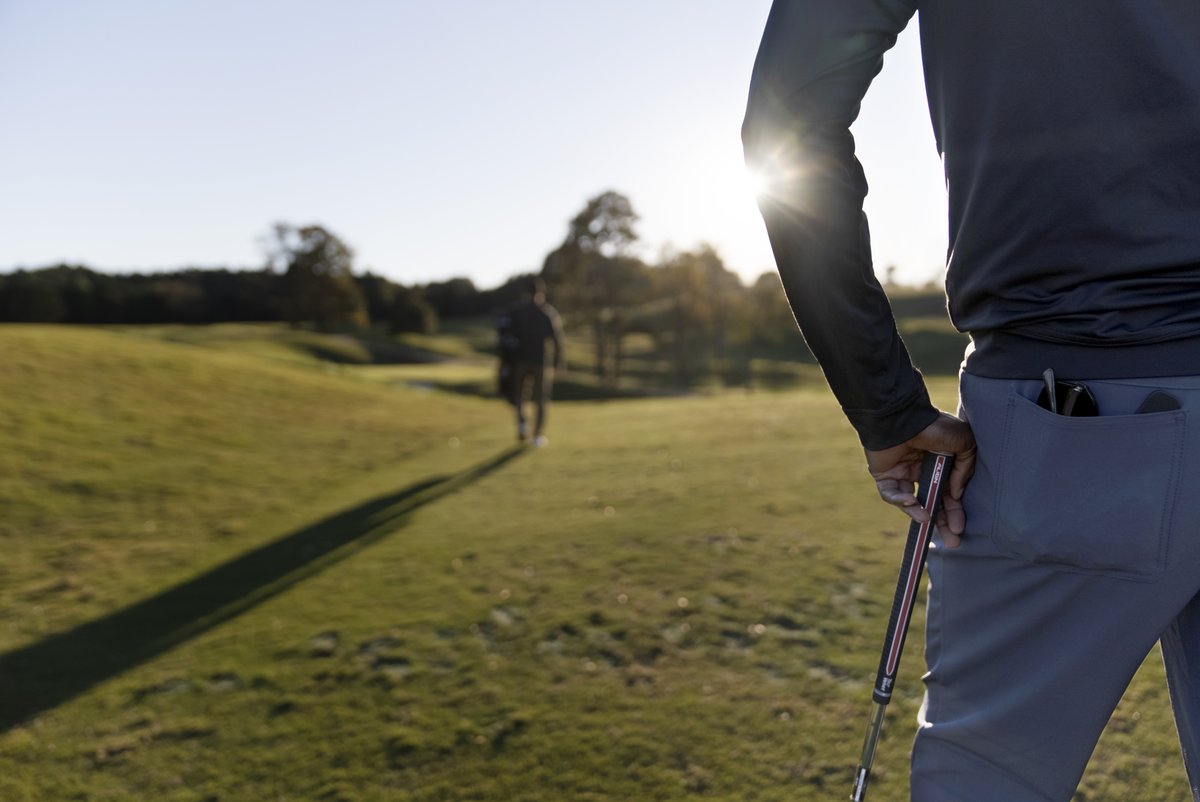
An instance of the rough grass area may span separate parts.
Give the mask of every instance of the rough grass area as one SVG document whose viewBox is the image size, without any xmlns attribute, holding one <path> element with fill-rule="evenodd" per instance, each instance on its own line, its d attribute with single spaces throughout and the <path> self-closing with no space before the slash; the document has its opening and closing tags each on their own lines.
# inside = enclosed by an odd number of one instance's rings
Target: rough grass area
<svg viewBox="0 0 1200 802">
<path fill-rule="evenodd" d="M 498 402 L 414 387 L 387 366 L 333 370 L 132 333 L 45 327 L 0 327 L 0 499 L 0 800 L 66 800 L 423 802 L 473 800 L 825 800 L 846 798 L 869 708 L 870 690 L 903 542 L 904 521 L 875 499 L 853 434 L 824 390 L 558 404 L 551 411 L 549 449 L 516 449 L 508 411 Z M 1156 654 L 1140 673 L 1100 744 L 1077 800 L 1180 802 L 1189 798 Z M 873 802 L 907 800 L 906 765 L 920 693 L 920 608 L 871 785 Z M 953 384 L 941 380 L 934 395 L 953 407 Z M 450 363 L 420 368 L 423 375 L 464 370 Z"/>
</svg>

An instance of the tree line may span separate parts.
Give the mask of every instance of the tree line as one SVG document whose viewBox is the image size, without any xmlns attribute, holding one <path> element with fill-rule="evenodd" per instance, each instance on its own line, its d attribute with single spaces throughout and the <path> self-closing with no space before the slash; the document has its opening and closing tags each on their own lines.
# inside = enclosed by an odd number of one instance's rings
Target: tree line
<svg viewBox="0 0 1200 802">
<path fill-rule="evenodd" d="M 197 268 L 148 273 L 113 274 L 96 271 L 84 265 L 61 264 L 0 275 L 0 322 L 27 322 L 79 324 L 201 324 L 231 322 L 280 321 L 327 330 L 355 330 L 372 326 L 395 332 L 435 333 L 440 319 L 484 316 L 520 298 L 521 277 L 515 277 L 499 287 L 481 291 L 466 277 L 409 287 L 370 272 L 355 274 L 352 250 L 336 235 L 321 225 L 295 226 L 279 222 L 266 239 L 267 263 L 259 269 Z"/>
<path fill-rule="evenodd" d="M 630 369 L 629 343 L 637 343 L 639 366 L 651 361 L 657 374 L 670 373 L 678 385 L 717 375 L 739 382 L 750 358 L 812 361 L 798 333 L 776 272 L 766 272 L 748 286 L 727 267 L 714 247 L 703 245 L 687 250 L 666 250 L 652 263 L 637 255 L 639 217 L 628 196 L 608 190 L 589 199 L 569 221 L 563 242 L 546 256 L 539 272 L 569 331 L 591 351 L 584 361 L 602 383 L 617 385 Z M 355 273 L 353 249 L 324 226 L 277 223 L 263 240 L 266 263 L 256 270 L 192 269 L 144 274 L 107 274 L 79 265 L 61 265 L 0 275 L 0 321 L 95 324 L 138 324 L 279 321 L 326 330 L 349 331 L 370 327 L 394 332 L 436 333 L 440 320 L 490 317 L 517 301 L 532 274 L 514 276 L 499 287 L 483 290 L 466 277 L 408 287 L 370 272 Z M 928 296 L 929 314 L 944 314 L 940 292 Z"/>
</svg>

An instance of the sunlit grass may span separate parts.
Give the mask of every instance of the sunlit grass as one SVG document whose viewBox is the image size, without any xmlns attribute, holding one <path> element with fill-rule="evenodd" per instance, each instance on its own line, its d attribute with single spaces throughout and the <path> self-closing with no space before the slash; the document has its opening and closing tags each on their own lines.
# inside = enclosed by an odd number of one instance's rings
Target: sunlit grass
<svg viewBox="0 0 1200 802">
<path fill-rule="evenodd" d="M 0 465 L 6 514 L 0 526 L 0 649 L 8 653 L 89 621 L 101 621 L 222 565 L 238 562 L 265 545 L 345 537 L 347 543 L 284 581 L 262 566 L 262 593 L 110 676 L 83 661 L 69 669 L 95 681 L 79 694 L 0 734 L 0 799 L 6 800 L 629 800 L 823 800 L 847 795 L 903 540 L 904 522 L 872 496 L 855 439 L 825 389 L 553 405 L 548 446 L 499 462 L 512 446 L 512 418 L 503 404 L 421 386 L 490 379 L 488 363 L 338 368 L 334 373 L 239 353 L 95 330 L 1 327 Z M 1135 682 L 1088 772 L 1080 801 L 1185 800 L 1188 794 L 1173 737 L 1161 668 L 1151 660 Z M 920 648 L 910 648 L 885 731 L 872 800 L 907 800 L 906 763 L 920 691 Z M 932 386 L 942 406 L 953 407 L 955 388 L 947 379 Z M 921 643 L 920 609 L 910 643 Z"/>
</svg>

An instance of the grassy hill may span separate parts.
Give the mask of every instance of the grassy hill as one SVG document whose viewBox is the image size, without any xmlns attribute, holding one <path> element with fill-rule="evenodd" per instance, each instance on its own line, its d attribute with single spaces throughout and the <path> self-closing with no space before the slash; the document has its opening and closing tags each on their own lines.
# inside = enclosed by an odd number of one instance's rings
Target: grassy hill
<svg viewBox="0 0 1200 802">
<path fill-rule="evenodd" d="M 334 802 L 500 800 L 823 800 L 848 795 L 903 538 L 904 521 L 873 498 L 853 435 L 825 390 L 561 403 L 552 408 L 548 450 L 515 449 L 508 411 L 499 402 L 430 388 L 479 374 L 479 362 L 387 366 L 325 356 L 346 342 L 235 328 L 119 330 L 0 326 L 0 545 L 0 800 L 30 800 L 330 800 Z M 1077 799 L 1170 802 L 1188 799 L 1157 655 L 1148 659 L 1108 730 Z M 906 761 L 920 695 L 920 624 L 916 624 L 881 748 L 872 800 L 906 800 Z M 939 379 L 932 389 L 942 404 L 953 405 L 953 384 Z"/>
</svg>

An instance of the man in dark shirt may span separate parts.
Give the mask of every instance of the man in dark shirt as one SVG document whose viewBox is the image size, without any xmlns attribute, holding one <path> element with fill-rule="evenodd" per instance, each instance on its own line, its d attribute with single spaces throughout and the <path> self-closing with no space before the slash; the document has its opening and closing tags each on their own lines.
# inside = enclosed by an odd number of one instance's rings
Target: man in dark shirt
<svg viewBox="0 0 1200 802">
<path fill-rule="evenodd" d="M 546 340 L 553 343 L 553 371 L 559 371 L 564 363 L 563 339 L 559 315 L 555 309 L 545 301 L 545 285 L 541 278 L 533 278 L 521 301 L 504 315 L 500 322 L 502 388 L 510 392 L 509 399 L 516 409 L 518 440 L 525 441 L 530 437 L 524 406 L 530 398 L 536 407 L 532 442 L 539 447 L 545 446 L 549 442 L 543 433 L 550 396 L 553 377 L 546 364 Z"/>
<path fill-rule="evenodd" d="M 950 451 L 958 457 L 929 567 L 926 697 L 913 753 L 912 798 L 917 802 L 1026 802 L 1070 799 L 1108 717 L 1149 649 L 1160 640 L 1193 799 L 1200 799 L 1200 500 L 1184 490 L 1200 483 L 1200 434 L 1186 419 L 1200 404 L 1200 4 L 1190 0 L 1082 0 L 979 2 L 956 0 L 775 0 L 755 65 L 743 134 L 748 164 L 772 181 L 759 201 L 785 289 L 797 321 L 861 442 L 881 497 L 920 520 L 912 488 L 923 450 Z M 868 189 L 849 129 L 886 50 L 918 10 L 930 113 L 949 191 L 948 299 L 952 321 L 973 338 L 963 366 L 958 417 L 936 410 L 898 335 L 886 296 L 875 279 L 862 201 Z M 1094 397 L 1098 417 L 1066 417 L 1036 404 L 1044 383 L 1062 393 L 1054 375 Z"/>
</svg>

